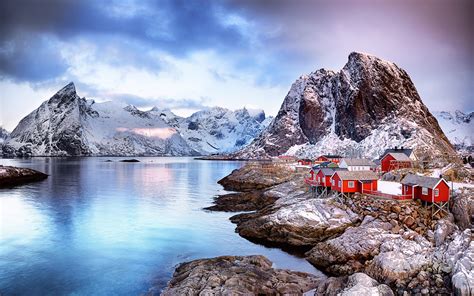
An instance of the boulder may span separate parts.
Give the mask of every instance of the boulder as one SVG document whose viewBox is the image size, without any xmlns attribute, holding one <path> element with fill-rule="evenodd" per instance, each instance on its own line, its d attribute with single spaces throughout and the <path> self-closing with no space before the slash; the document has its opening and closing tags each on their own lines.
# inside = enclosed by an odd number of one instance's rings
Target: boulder
<svg viewBox="0 0 474 296">
<path fill-rule="evenodd" d="M 468 248 L 463 252 L 461 257 L 456 262 L 453 269 L 452 276 L 452 285 L 454 294 L 463 296 L 474 295 L 474 242 L 471 241 Z"/>
<path fill-rule="evenodd" d="M 166 296 L 185 295 L 300 295 L 316 287 L 325 278 L 306 273 L 272 268 L 272 262 L 263 256 L 256 255 L 254 256 L 225 256 L 208 259 L 202 259 L 180 264 L 176 269 L 170 282 L 161 295 Z M 149 292 L 149 295 L 157 295 L 156 290 L 152 288 Z"/>
<path fill-rule="evenodd" d="M 419 273 L 424 267 L 430 264 L 432 248 L 430 243 L 425 238 L 420 235 L 415 235 L 414 240 L 407 240 L 401 236 L 384 240 L 380 247 L 379 254 L 374 257 L 372 261 L 365 270 L 367 274 L 384 283 L 389 284 L 393 284 L 397 281 L 404 281 Z"/>
<path fill-rule="evenodd" d="M 48 175 L 38 171 L 32 169 L 26 168 L 21 168 L 9 166 L 4 166 L 0 165 L 0 188 L 1 188 L 19 185 L 32 182 L 40 181 L 46 179 Z"/>
<path fill-rule="evenodd" d="M 376 296 L 392 296 L 394 294 L 390 287 L 384 284 L 380 284 L 375 280 L 369 276 L 363 273 L 355 273 L 350 276 L 346 277 L 329 278 L 320 284 L 314 295 L 336 296 L 334 295 L 345 296 L 359 296 L 363 295 Z"/>
<path fill-rule="evenodd" d="M 442 219 L 437 222 L 435 231 L 434 232 L 434 238 L 436 246 L 438 246 L 442 245 L 445 241 L 447 237 L 453 233 L 456 227 L 449 219 Z"/>
<path fill-rule="evenodd" d="M 371 217 L 367 216 L 359 226 L 347 228 L 345 232 L 340 236 L 317 244 L 310 251 L 306 253 L 307 260 L 317 267 L 329 273 L 339 275 L 346 275 L 363 270 L 365 261 L 369 260 L 379 253 L 380 246 L 385 240 L 397 238 L 399 236 L 390 232 L 391 224 Z"/>
</svg>

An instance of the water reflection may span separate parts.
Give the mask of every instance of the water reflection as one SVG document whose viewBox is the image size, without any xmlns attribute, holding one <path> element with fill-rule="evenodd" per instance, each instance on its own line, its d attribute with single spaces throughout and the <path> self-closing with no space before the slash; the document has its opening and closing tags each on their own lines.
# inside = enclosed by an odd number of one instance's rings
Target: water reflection
<svg viewBox="0 0 474 296">
<path fill-rule="evenodd" d="M 188 158 L 141 158 L 141 163 L 120 163 L 114 157 L 113 162 L 105 162 L 106 158 L 35 158 L 26 160 L 0 160 L 0 164 L 34 168 L 48 173 L 50 177 L 45 181 L 14 188 L 0 190 L 0 292 L 11 294 L 45 295 L 49 294 L 106 295 L 114 294 L 125 295 L 145 293 L 152 284 L 166 285 L 177 263 L 197 258 L 224 255 L 239 255 L 262 254 L 268 256 L 279 267 L 316 272 L 306 261 L 291 256 L 276 249 L 269 249 L 251 243 L 239 237 L 234 231 L 235 226 L 228 221 L 230 214 L 205 212 L 202 208 L 209 205 L 213 196 L 222 188 L 215 182 L 242 164 L 235 162 L 220 162 L 198 161 Z"/>
</svg>

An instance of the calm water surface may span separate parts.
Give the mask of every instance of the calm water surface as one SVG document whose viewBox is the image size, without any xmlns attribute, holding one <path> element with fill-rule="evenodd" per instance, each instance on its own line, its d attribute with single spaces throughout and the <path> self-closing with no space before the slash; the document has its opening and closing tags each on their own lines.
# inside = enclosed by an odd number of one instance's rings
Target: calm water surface
<svg viewBox="0 0 474 296">
<path fill-rule="evenodd" d="M 144 293 L 153 285 L 165 287 L 178 263 L 198 258 L 225 255 L 242 255 L 261 254 L 270 258 L 276 267 L 316 273 L 315 269 L 304 260 L 287 254 L 277 249 L 266 248 L 247 241 L 234 232 L 235 226 L 227 219 L 233 214 L 208 212 L 201 209 L 210 205 L 214 196 L 222 192 L 222 187 L 215 182 L 243 164 L 236 162 L 200 161 L 189 158 L 139 158 L 141 163 L 119 163 L 117 158 L 84 158 L 67 159 L 53 158 L 35 158 L 24 160 L 0 159 L 0 164 L 33 168 L 51 175 L 47 180 L 9 189 L 0 189 L 0 294 L 11 295 L 138 295 Z"/>
</svg>

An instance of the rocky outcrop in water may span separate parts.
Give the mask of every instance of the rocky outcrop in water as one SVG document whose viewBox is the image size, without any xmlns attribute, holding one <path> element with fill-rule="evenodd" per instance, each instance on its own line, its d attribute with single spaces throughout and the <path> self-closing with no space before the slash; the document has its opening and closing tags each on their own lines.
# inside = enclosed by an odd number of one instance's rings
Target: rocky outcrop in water
<svg viewBox="0 0 474 296">
<path fill-rule="evenodd" d="M 172 279 L 169 283 L 167 288 L 162 292 L 161 296 L 188 295 L 301 295 L 305 292 L 310 290 L 316 288 L 323 278 L 313 275 L 305 273 L 272 268 L 272 262 L 263 256 L 225 256 L 209 259 L 202 259 L 180 264 L 176 269 Z M 150 290 L 150 295 L 155 295 L 154 291 Z"/>
<path fill-rule="evenodd" d="M 241 168 L 234 171 L 230 174 L 217 182 L 225 188 L 225 190 L 234 191 L 251 191 L 263 189 L 271 187 L 289 180 L 293 177 L 294 171 L 285 166 L 273 163 L 255 163 L 251 163 L 247 164 Z"/>
<path fill-rule="evenodd" d="M 40 181 L 46 179 L 48 175 L 38 171 L 32 169 L 7 166 L 0 165 L 0 188 L 4 187 L 8 187 L 33 182 Z"/>
</svg>

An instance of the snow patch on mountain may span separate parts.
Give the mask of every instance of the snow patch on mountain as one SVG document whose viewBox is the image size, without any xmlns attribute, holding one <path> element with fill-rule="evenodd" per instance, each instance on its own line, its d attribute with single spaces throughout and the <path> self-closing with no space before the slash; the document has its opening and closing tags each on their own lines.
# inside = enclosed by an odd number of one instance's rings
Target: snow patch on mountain
<svg viewBox="0 0 474 296">
<path fill-rule="evenodd" d="M 446 135 L 453 145 L 459 150 L 464 151 L 462 150 L 474 151 L 474 112 L 465 113 L 461 111 L 457 110 L 453 112 L 442 111 L 438 112 L 434 112 L 434 114 L 437 119 L 439 124 Z"/>
<path fill-rule="evenodd" d="M 5 129 L 1 127 L 0 128 L 0 145 L 2 145 L 4 141 L 8 138 L 10 133 Z"/>
</svg>

